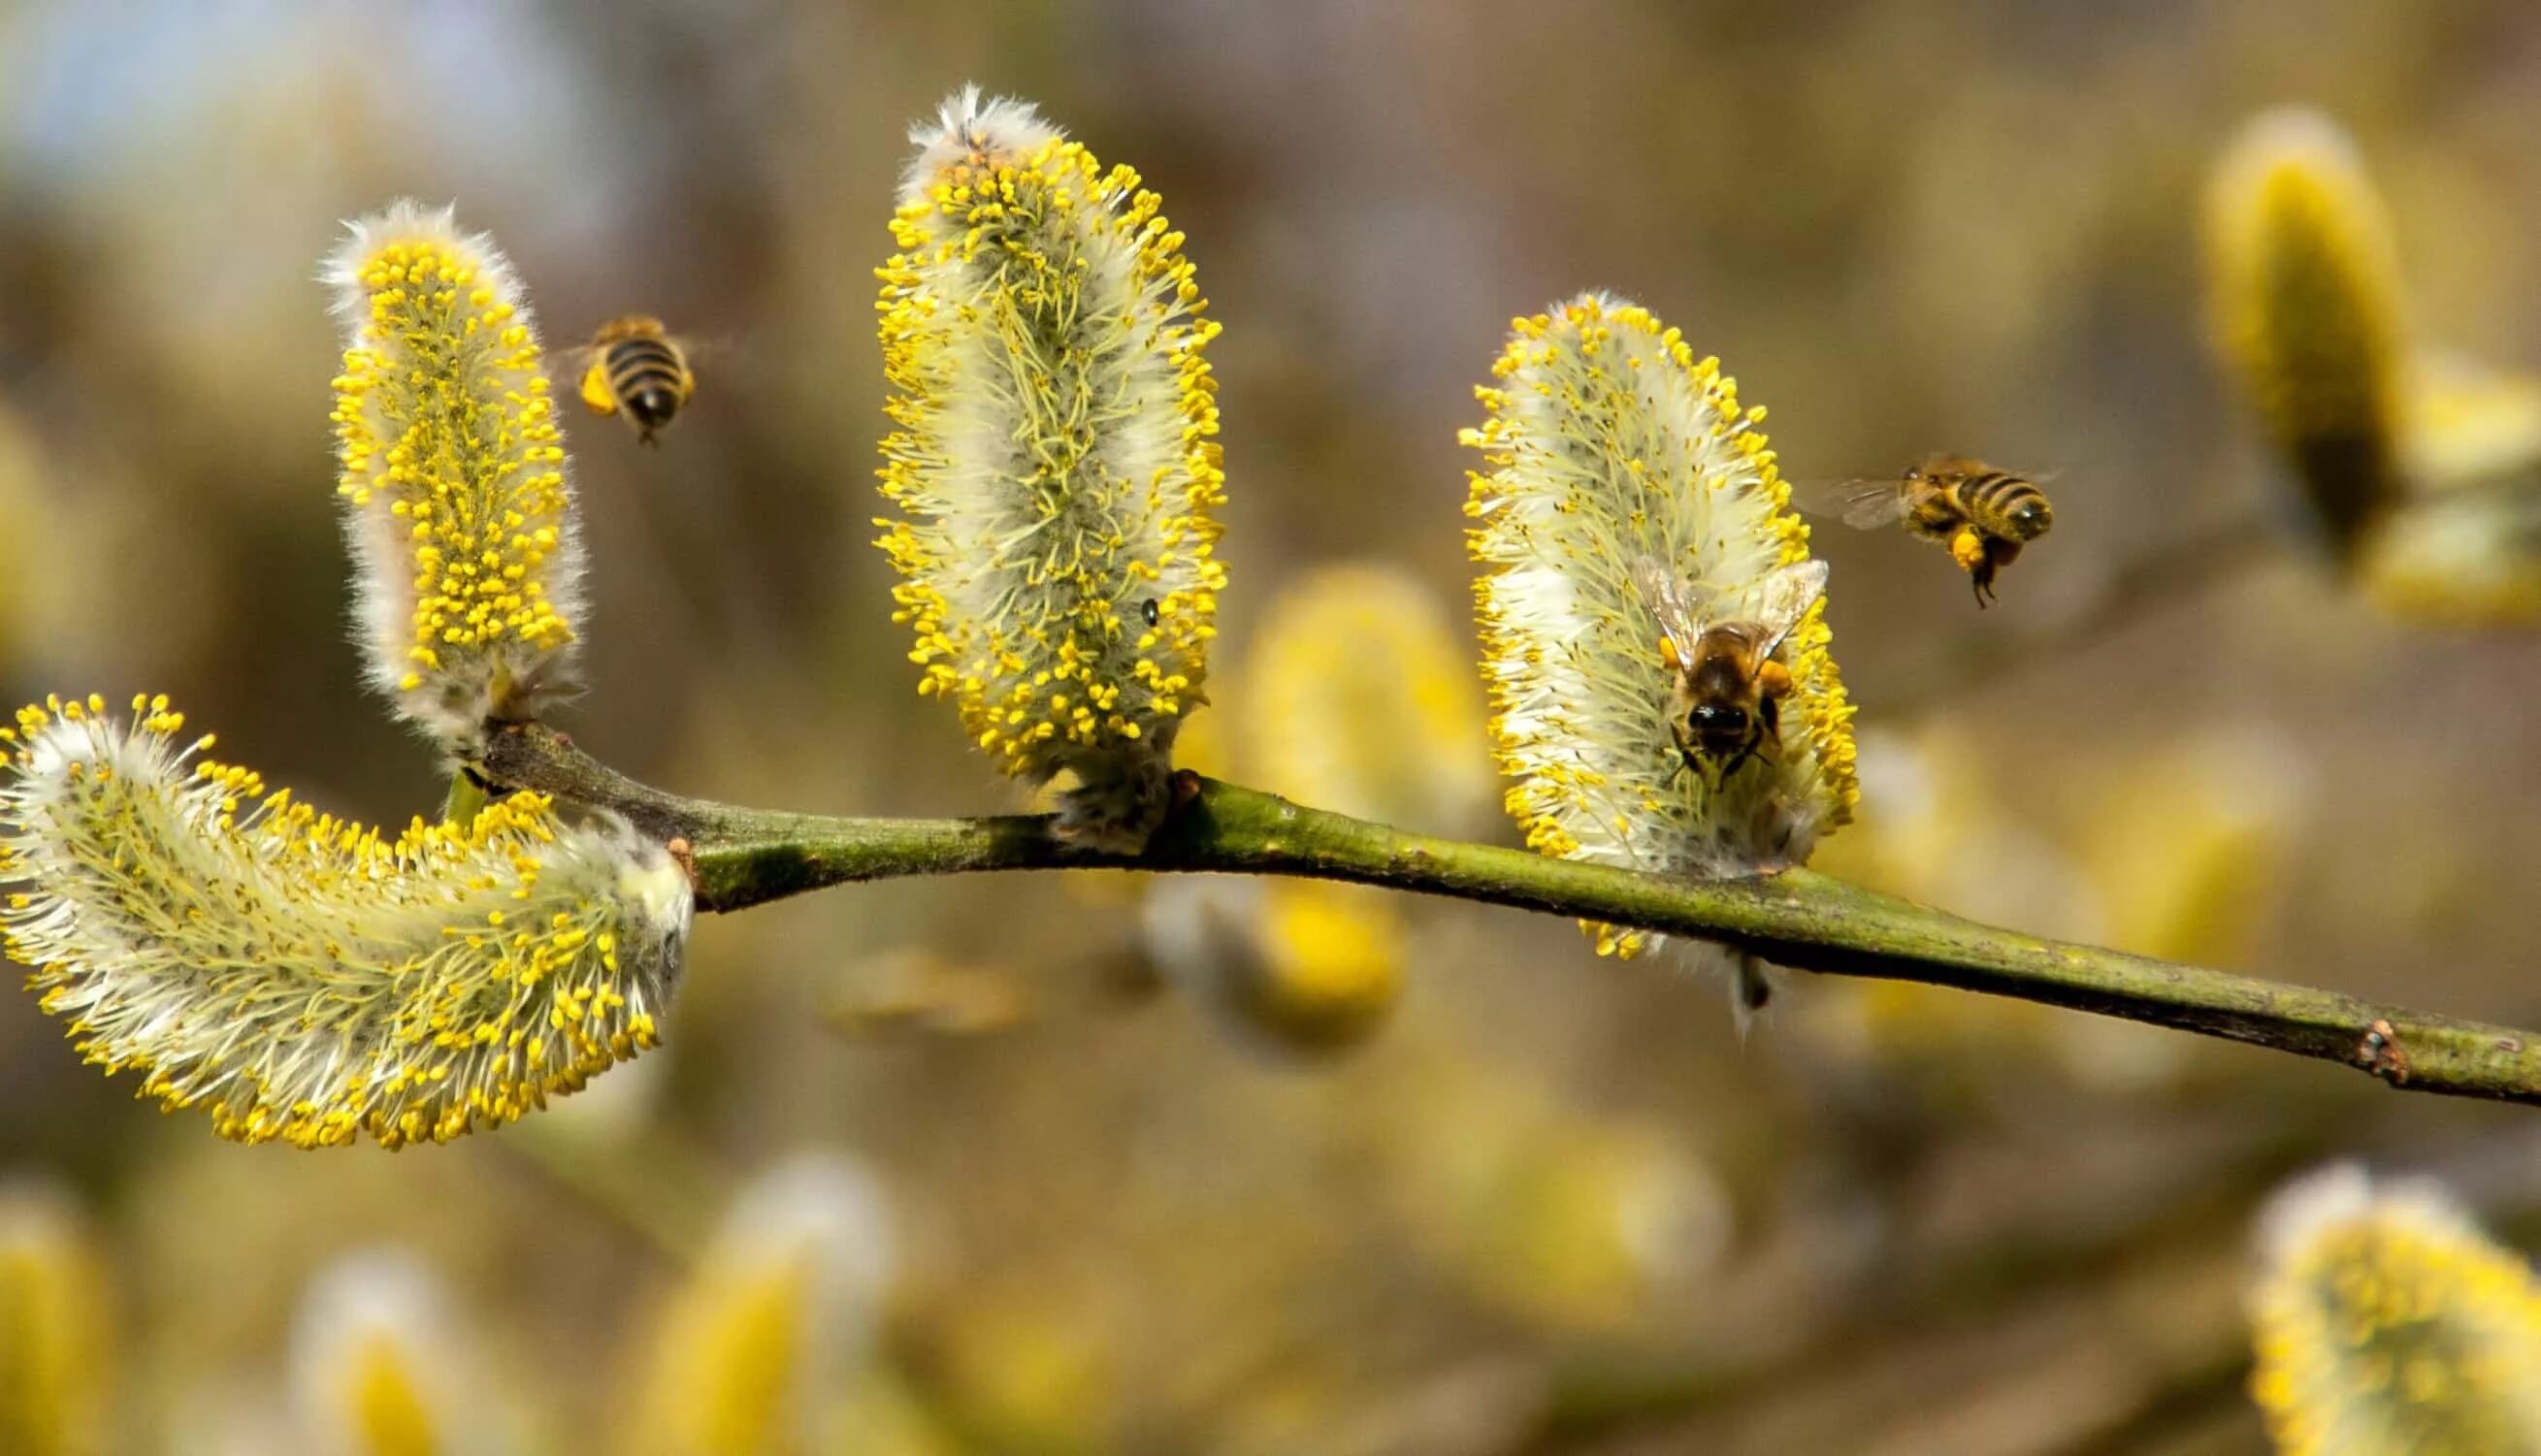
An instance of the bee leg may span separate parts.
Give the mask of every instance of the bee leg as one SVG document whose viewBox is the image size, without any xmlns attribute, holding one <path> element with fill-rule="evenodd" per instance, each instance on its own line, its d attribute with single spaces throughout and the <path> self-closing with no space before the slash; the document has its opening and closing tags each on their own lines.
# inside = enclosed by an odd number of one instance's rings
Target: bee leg
<svg viewBox="0 0 2541 1456">
<path fill-rule="evenodd" d="M 1732 974 L 1732 1010 L 1737 1035 L 1743 1045 L 1756 1019 L 1773 1000 L 1773 986 L 1761 962 L 1749 953 L 1736 953 Z"/>
</svg>

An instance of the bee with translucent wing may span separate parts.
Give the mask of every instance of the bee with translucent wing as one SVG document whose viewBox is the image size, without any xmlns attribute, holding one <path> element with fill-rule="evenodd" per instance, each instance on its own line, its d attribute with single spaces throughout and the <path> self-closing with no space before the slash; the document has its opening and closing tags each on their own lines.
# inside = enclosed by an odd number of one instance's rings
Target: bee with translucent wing
<svg viewBox="0 0 2541 1456">
<path fill-rule="evenodd" d="M 1673 675 L 1667 720 L 1685 767 L 1715 789 L 1752 757 L 1771 758 L 1779 751 L 1779 703 L 1792 690 L 1791 673 L 1775 655 L 1825 590 L 1828 565 L 1813 560 L 1787 564 L 1768 573 L 1745 600 L 1708 597 L 1653 557 L 1635 561 L 1634 579 L 1663 631 L 1659 654 Z"/>
<path fill-rule="evenodd" d="M 2053 522 L 2053 510 L 2037 478 L 1999 470 L 1972 458 L 1936 454 L 1895 479 L 1853 479 L 1814 493 L 1813 510 L 1836 516 L 1854 529 L 1877 530 L 1903 523 L 1913 535 L 1943 545 L 1970 577 L 1980 609 L 1992 603 L 1996 572 L 2017 558 L 2025 545 L 2047 533 Z"/>
<path fill-rule="evenodd" d="M 628 315 L 602 324 L 589 344 L 565 353 L 567 368 L 581 370 L 579 396 L 594 415 L 622 415 L 636 428 L 639 443 L 650 447 L 694 395 L 696 381 L 689 358 L 695 344 L 668 332 L 660 319 L 645 315 Z"/>
</svg>

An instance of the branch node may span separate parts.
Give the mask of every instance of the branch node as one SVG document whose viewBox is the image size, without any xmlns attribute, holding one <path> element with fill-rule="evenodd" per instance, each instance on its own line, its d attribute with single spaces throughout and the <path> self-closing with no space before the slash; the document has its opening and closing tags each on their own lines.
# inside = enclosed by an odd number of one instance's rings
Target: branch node
<svg viewBox="0 0 2541 1456">
<path fill-rule="evenodd" d="M 2356 1055 L 2359 1064 L 2372 1075 L 2396 1088 L 2406 1085 L 2411 1074 L 2411 1062 L 2390 1021 L 2377 1017 L 2369 1025 L 2358 1047 Z"/>
</svg>

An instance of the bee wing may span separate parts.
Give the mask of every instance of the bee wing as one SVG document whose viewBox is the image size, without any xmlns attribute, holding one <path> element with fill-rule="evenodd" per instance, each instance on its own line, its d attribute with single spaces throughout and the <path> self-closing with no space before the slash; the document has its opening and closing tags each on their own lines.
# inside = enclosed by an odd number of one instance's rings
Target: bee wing
<svg viewBox="0 0 2541 1456">
<path fill-rule="evenodd" d="M 1797 493 L 1799 506 L 1806 513 L 1823 517 L 1836 517 L 1854 529 L 1872 530 L 1890 526 L 1903 519 L 1911 510 L 1912 496 L 1905 483 L 1895 478 L 1857 478 L 1803 486 Z"/>
<path fill-rule="evenodd" d="M 1829 571 L 1826 561 L 1809 560 L 1779 567 L 1765 578 L 1755 590 L 1753 619 L 1764 629 L 1758 652 L 1759 658 L 1771 656 L 1824 593 Z"/>
<path fill-rule="evenodd" d="M 1679 574 L 1654 557 L 1642 556 L 1634 561 L 1633 571 L 1634 583 L 1668 637 L 1678 644 L 1680 652 L 1690 652 L 1701 635 L 1701 625 L 1687 600 L 1687 585 Z"/>
</svg>

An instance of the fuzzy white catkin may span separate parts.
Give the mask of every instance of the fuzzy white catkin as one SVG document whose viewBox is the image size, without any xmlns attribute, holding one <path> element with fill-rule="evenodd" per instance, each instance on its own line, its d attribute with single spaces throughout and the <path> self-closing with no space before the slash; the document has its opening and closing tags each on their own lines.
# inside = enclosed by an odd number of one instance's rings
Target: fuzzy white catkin
<svg viewBox="0 0 2541 1456">
<path fill-rule="evenodd" d="M 1811 607 L 1780 648 L 1794 685 L 1782 706 L 1779 746 L 1717 781 L 1687 769 L 1666 718 L 1674 673 L 1659 650 L 1665 628 L 1635 581 L 1639 561 L 1660 562 L 1731 619 L 1775 570 L 1808 559 L 1807 529 L 1793 512 L 1754 410 L 1741 410 L 1734 384 L 1636 304 L 1594 292 L 1516 322 L 1491 384 L 1477 391 L 1491 416 L 1462 439 L 1485 454 L 1486 469 L 1471 473 L 1469 546 L 1485 569 L 1476 589 L 1496 758 L 1511 782 L 1505 801 L 1535 849 L 1563 857 L 1682 876 L 1745 875 L 1805 862 L 1818 836 L 1847 822 L 1856 797 L 1850 707 L 1830 653 L 1822 603 Z M 1658 942 L 1645 932 L 1594 927 L 1601 953 L 1634 954 Z"/>
<path fill-rule="evenodd" d="M 2377 1183 L 2354 1167 L 2336 1167 L 2289 1185 L 2273 1200 L 2260 1220 L 2261 1274 L 2249 1297 L 2258 1347 L 2252 1389 L 2280 1452 L 2289 1456 L 2381 1456 L 2394 1452 L 2541 1452 L 2541 1281 L 2521 1256 L 2491 1241 L 2440 1188 L 2422 1182 Z"/>
<path fill-rule="evenodd" d="M 109 715 L 101 698 L 29 708 L 20 714 L 0 777 L 0 871 L 22 884 L 0 914 L 12 955 L 35 970 L 30 982 L 93 1063 L 143 1072 L 142 1090 L 173 1107 L 203 1107 L 223 1136 L 320 1146 L 370 1136 L 392 1146 L 508 1122 L 652 1044 L 679 976 L 693 895 L 685 869 L 614 817 L 569 824 L 540 796 L 524 793 L 485 808 L 471 826 L 413 824 L 395 841 L 271 792 L 252 770 L 193 760 L 203 743 L 181 743 L 182 718 L 160 699 L 135 699 L 130 719 Z"/>
<path fill-rule="evenodd" d="M 529 720 L 580 688 L 576 656 L 583 559 L 561 434 L 524 288 L 489 237 L 461 231 L 452 210 L 403 201 L 354 222 L 324 270 L 346 340 L 333 414 L 341 473 L 339 486 L 358 598 L 358 632 L 368 679 L 404 718 L 452 753 L 469 754 L 489 720 Z"/>
<path fill-rule="evenodd" d="M 935 123 L 915 128 L 879 305 L 894 430 L 884 442 L 883 491 L 901 514 L 883 520 L 882 547 L 900 574 L 897 619 L 912 626 L 920 693 L 951 698 L 971 739 L 1007 773 L 1038 784 L 1065 771 L 1078 781 L 1061 799 L 1059 833 L 1082 843 L 1134 852 L 1164 816 L 1174 732 L 1199 699 L 1224 567 L 1213 556 L 1223 485 L 1213 386 L 1201 350 L 1217 332 L 1157 198 L 1128 167 L 1106 168 L 1022 102 L 984 98 L 973 87 L 946 101 Z"/>
</svg>

